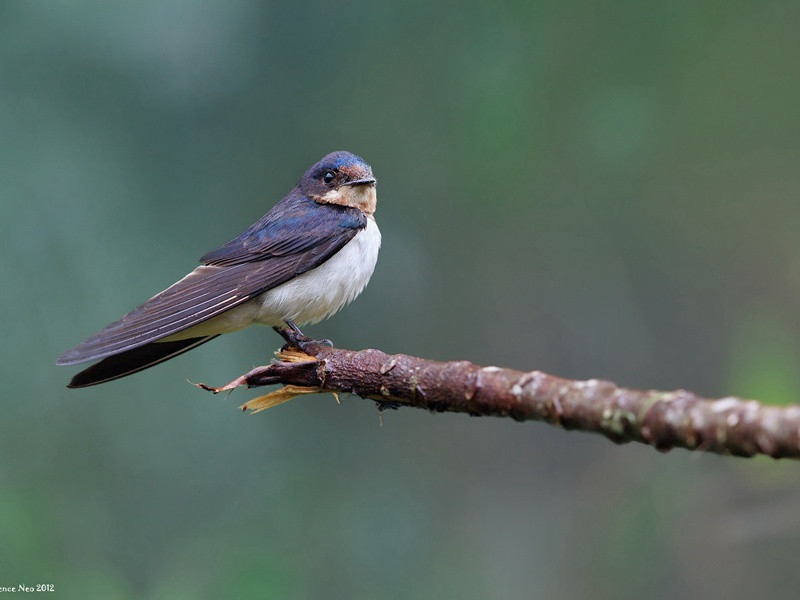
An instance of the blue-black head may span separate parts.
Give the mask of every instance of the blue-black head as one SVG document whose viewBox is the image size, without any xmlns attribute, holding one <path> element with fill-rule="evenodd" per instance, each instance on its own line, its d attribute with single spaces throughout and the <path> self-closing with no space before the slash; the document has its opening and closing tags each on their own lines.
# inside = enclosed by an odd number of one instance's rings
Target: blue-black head
<svg viewBox="0 0 800 600">
<path fill-rule="evenodd" d="M 376 181 L 371 168 L 362 158 L 346 151 L 336 151 L 327 155 L 306 171 L 299 183 L 299 190 L 321 204 L 336 204 L 358 208 L 370 215 L 375 209 L 376 195 L 375 191 Z"/>
</svg>

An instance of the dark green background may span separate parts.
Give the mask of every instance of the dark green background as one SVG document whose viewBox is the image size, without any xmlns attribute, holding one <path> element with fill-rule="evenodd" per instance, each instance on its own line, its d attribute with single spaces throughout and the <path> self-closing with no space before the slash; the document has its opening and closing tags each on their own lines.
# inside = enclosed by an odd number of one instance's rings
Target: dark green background
<svg viewBox="0 0 800 600">
<path fill-rule="evenodd" d="M 201 393 L 185 380 L 219 384 L 268 359 L 281 342 L 268 328 L 236 333 L 136 377 L 77 392 L 63 387 L 74 370 L 54 367 L 56 356 L 192 269 L 198 256 L 235 236 L 285 194 L 308 166 L 328 151 L 347 148 L 370 161 L 379 180 L 378 221 L 384 236 L 378 267 L 364 295 L 334 318 L 307 330 L 342 345 L 546 371 L 574 378 L 606 378 L 634 388 L 686 388 L 709 396 L 742 395 L 780 404 L 800 399 L 800 5 L 796 2 L 548 2 L 374 3 L 150 2 L 133 3 L 8 1 L 0 4 L 0 267 L 3 325 L 0 434 L 0 586 L 52 582 L 64 598 L 678 598 L 795 598 L 800 587 L 800 468 L 797 463 L 726 458 L 679 451 L 667 454 L 539 424 L 402 410 L 379 417 L 372 403 L 353 397 L 310 396 L 252 417 L 235 408 L 258 392 L 238 391 L 228 398 Z"/>
</svg>

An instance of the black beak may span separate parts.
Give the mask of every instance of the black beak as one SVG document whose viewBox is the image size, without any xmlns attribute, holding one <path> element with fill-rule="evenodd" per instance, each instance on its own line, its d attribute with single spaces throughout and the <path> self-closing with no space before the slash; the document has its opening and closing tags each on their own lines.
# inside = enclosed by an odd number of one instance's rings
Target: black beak
<svg viewBox="0 0 800 600">
<path fill-rule="evenodd" d="M 364 178 L 351 181 L 347 182 L 341 185 L 351 186 L 366 185 L 376 185 L 376 179 L 372 177 L 368 178 Z"/>
</svg>

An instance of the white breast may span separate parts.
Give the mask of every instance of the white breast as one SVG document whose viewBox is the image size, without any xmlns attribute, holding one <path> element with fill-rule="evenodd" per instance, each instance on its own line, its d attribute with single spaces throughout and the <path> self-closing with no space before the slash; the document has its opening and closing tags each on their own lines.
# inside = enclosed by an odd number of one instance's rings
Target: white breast
<svg viewBox="0 0 800 600">
<path fill-rule="evenodd" d="M 374 218 L 370 215 L 367 220 L 367 226 L 356 234 L 341 250 L 321 265 L 267 292 L 250 302 L 256 310 L 253 321 L 267 325 L 282 325 L 288 318 L 299 325 L 317 322 L 335 313 L 358 296 L 367 284 L 374 270 L 381 242 L 381 235 Z"/>
</svg>

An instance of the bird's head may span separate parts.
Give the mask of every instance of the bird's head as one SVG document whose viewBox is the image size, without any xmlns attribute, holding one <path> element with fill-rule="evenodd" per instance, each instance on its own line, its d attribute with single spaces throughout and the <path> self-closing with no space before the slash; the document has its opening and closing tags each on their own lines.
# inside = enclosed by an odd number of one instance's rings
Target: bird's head
<svg viewBox="0 0 800 600">
<path fill-rule="evenodd" d="M 309 169 L 300 180 L 299 190 L 320 204 L 335 204 L 357 208 L 369 215 L 375 212 L 376 204 L 376 180 L 369 165 L 361 158 L 346 151 L 337 151 L 327 155 Z"/>
</svg>

